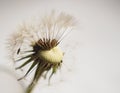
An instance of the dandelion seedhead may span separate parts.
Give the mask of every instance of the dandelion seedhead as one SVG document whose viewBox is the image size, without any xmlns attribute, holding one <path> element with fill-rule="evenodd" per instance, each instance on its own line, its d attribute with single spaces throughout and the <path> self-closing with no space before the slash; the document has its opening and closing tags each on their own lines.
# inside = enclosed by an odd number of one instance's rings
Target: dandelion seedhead
<svg viewBox="0 0 120 93">
<path fill-rule="evenodd" d="M 12 58 L 14 62 L 24 62 L 20 66 L 16 68 L 16 70 L 20 69 L 24 67 L 28 64 L 31 63 L 31 65 L 26 73 L 23 77 L 18 80 L 20 80 L 27 76 L 30 72 L 32 69 L 36 67 L 33 79 L 29 86 L 28 87 L 26 93 L 31 93 L 31 92 L 35 85 L 38 81 L 41 76 L 42 76 L 44 72 L 48 72 L 48 71 L 52 70 L 50 77 L 49 75 L 49 80 L 55 72 L 61 67 L 63 60 L 63 53 L 59 47 L 58 46 L 59 44 L 69 31 L 74 27 L 75 23 L 75 21 L 73 17 L 67 14 L 63 13 L 59 13 L 58 16 L 54 11 L 47 16 L 45 16 L 40 20 L 36 20 L 39 21 L 33 24 L 24 24 L 19 28 L 17 32 L 16 32 L 10 37 L 9 42 L 9 48 L 11 52 L 11 58 Z"/>
</svg>

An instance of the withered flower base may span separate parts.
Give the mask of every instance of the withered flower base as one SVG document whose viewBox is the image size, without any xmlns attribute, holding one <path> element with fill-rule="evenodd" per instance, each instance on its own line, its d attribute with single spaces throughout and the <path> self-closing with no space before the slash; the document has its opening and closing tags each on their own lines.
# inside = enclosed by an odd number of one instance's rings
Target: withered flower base
<svg viewBox="0 0 120 93">
<path fill-rule="evenodd" d="M 30 93 L 31 91 L 34 87 L 34 86 L 38 81 L 40 77 L 45 71 L 50 71 L 48 70 L 52 69 L 52 72 L 49 78 L 49 80 L 54 73 L 55 73 L 58 68 L 60 68 L 62 62 L 63 56 L 63 52 L 57 47 L 58 43 L 57 40 L 53 39 L 50 43 L 50 40 L 45 40 L 47 39 L 41 40 L 42 39 L 38 40 L 39 41 L 34 44 L 36 45 L 31 46 L 34 48 L 32 49 L 34 50 L 30 51 L 34 53 L 20 59 L 19 60 L 19 61 L 26 58 L 30 58 L 27 61 L 20 66 L 15 69 L 19 69 L 31 62 L 33 62 L 31 66 L 25 75 L 25 76 L 19 79 L 19 80 L 25 77 L 26 76 L 27 76 L 28 73 L 37 65 L 37 66 L 34 77 L 31 83 L 27 89 L 27 93 Z"/>
<path fill-rule="evenodd" d="M 24 63 L 15 69 L 20 69 L 26 66 L 27 64 L 32 63 L 25 75 L 21 78 L 19 80 L 23 79 L 24 78 L 29 74 L 32 69 L 36 67 L 35 73 L 32 81 L 28 87 L 26 91 L 26 93 L 31 93 L 31 92 L 38 81 L 45 71 L 46 72 L 52 70 L 52 71 L 49 77 L 49 80 L 56 71 L 61 67 L 63 59 L 63 55 L 64 55 L 60 48 L 59 49 L 58 45 L 65 36 L 68 31 L 72 30 L 72 29 L 74 26 L 74 20 L 72 16 L 61 13 L 59 15 L 55 15 L 55 12 L 52 12 L 49 16 L 45 16 L 40 22 L 40 23 L 29 25 L 28 26 L 24 25 L 18 30 L 20 31 L 16 33 L 12 35 L 12 36 L 9 40 L 9 50 L 10 48 L 12 55 L 11 53 L 12 58 L 15 62 L 18 61 L 23 61 Z M 17 57 L 19 56 L 20 58 Z"/>
</svg>

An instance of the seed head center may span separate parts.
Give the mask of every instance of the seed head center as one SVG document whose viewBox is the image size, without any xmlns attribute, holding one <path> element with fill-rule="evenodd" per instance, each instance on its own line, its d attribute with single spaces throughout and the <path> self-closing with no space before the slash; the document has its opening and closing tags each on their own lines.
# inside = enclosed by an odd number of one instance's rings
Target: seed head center
<svg viewBox="0 0 120 93">
<path fill-rule="evenodd" d="M 60 63 L 63 59 L 63 53 L 60 48 L 56 46 L 56 47 L 53 48 L 49 50 L 43 50 L 38 52 L 39 57 L 44 60 L 48 62 L 55 63 Z"/>
</svg>

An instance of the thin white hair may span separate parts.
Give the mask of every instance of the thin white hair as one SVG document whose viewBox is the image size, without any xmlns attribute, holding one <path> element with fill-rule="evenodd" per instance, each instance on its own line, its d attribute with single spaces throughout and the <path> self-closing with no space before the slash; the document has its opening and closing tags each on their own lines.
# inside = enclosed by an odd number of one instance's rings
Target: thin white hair
<svg viewBox="0 0 120 93">
<path fill-rule="evenodd" d="M 40 20 L 36 19 L 36 22 L 27 23 L 23 23 L 15 33 L 13 33 L 9 39 L 8 44 L 9 50 L 10 48 L 11 53 L 10 55 L 14 57 L 14 56 L 19 48 L 22 48 L 20 47 L 28 44 L 28 46 L 34 45 L 39 39 L 43 40 L 44 39 L 49 39 L 51 42 L 54 38 L 55 39 L 59 42 L 65 37 L 70 30 L 75 26 L 76 22 L 73 16 L 70 15 L 63 12 L 57 14 L 55 11 L 53 11 L 48 15 L 43 16 Z"/>
</svg>

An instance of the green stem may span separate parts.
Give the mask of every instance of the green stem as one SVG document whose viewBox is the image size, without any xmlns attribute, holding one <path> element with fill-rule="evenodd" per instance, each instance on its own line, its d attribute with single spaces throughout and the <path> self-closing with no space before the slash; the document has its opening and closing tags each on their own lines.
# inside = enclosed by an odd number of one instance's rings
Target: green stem
<svg viewBox="0 0 120 93">
<path fill-rule="evenodd" d="M 31 83 L 28 87 L 26 91 L 26 93 L 31 93 L 34 88 L 36 85 L 39 79 L 42 75 L 42 74 L 45 70 L 44 67 L 44 63 L 42 66 L 41 63 L 39 63 L 35 72 L 34 78 L 33 79 Z"/>
<path fill-rule="evenodd" d="M 26 91 L 26 93 L 31 93 L 34 88 L 36 84 L 33 82 L 28 86 L 28 87 Z"/>
</svg>

